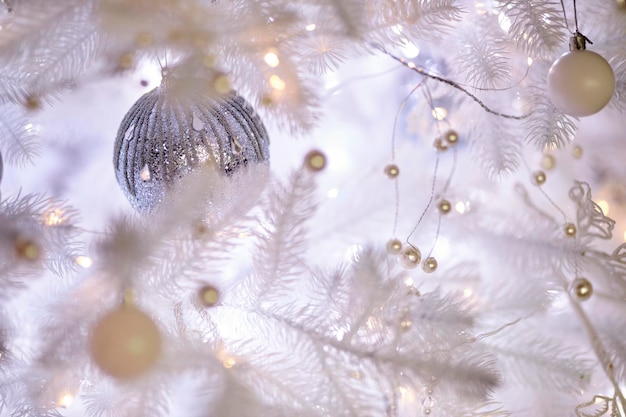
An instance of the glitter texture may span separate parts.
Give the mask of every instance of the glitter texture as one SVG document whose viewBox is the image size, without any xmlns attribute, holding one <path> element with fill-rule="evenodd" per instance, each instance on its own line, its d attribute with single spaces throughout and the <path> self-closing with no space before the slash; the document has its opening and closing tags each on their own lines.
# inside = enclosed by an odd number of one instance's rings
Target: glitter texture
<svg viewBox="0 0 626 417">
<path fill-rule="evenodd" d="M 159 205 L 166 193 L 180 178 L 197 169 L 212 166 L 221 174 L 220 178 L 228 177 L 245 167 L 260 165 L 266 171 L 269 159 L 269 139 L 265 127 L 250 105 L 241 97 L 233 92 L 222 97 L 214 97 L 197 93 L 175 94 L 168 89 L 167 85 L 162 85 L 145 94 L 133 105 L 124 118 L 117 133 L 113 160 L 118 182 L 133 207 L 140 212 L 149 212 Z"/>
</svg>

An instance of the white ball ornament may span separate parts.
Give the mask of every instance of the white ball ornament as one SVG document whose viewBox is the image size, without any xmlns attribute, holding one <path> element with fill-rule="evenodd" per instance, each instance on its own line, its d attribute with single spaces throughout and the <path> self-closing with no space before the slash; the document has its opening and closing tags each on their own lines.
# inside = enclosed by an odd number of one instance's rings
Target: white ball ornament
<svg viewBox="0 0 626 417">
<path fill-rule="evenodd" d="M 615 86 L 615 77 L 612 69 L 608 62 L 599 54 L 585 49 L 584 36 L 579 34 L 573 37 L 571 50 L 557 59 L 549 69 L 547 81 L 548 95 L 555 106 L 561 111 L 566 114 L 577 117 L 589 116 L 598 112 L 607 105 L 613 95 Z"/>
</svg>

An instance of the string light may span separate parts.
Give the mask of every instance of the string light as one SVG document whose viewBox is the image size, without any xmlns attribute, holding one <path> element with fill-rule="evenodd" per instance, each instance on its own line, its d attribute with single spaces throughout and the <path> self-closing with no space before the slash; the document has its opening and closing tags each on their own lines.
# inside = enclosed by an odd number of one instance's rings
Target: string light
<svg viewBox="0 0 626 417">
<path fill-rule="evenodd" d="M 432 117 L 439 121 L 444 120 L 447 116 L 447 111 L 445 108 L 441 107 L 435 107 L 432 111 Z"/>
<path fill-rule="evenodd" d="M 62 224 L 64 221 L 63 215 L 65 214 L 64 210 L 58 209 L 54 209 L 49 211 L 44 215 L 44 221 L 46 225 L 51 226 L 56 226 Z"/>
<path fill-rule="evenodd" d="M 306 30 L 310 32 L 310 31 L 314 31 L 316 28 L 316 24 L 314 23 L 310 24 L 308 24 L 305 28 Z"/>
<path fill-rule="evenodd" d="M 80 255 L 82 256 L 77 256 L 75 259 L 76 264 L 86 269 L 91 267 L 93 263 L 92 259 L 90 257 Z"/>
<path fill-rule="evenodd" d="M 269 80 L 270 86 L 276 90 L 282 91 L 286 88 L 286 84 L 278 75 L 274 74 L 274 75 L 270 76 Z"/>
<path fill-rule="evenodd" d="M 269 66 L 273 68 L 277 67 L 280 63 L 278 55 L 273 51 L 270 51 L 265 54 L 264 59 L 265 63 Z"/>
<path fill-rule="evenodd" d="M 63 407 L 66 408 L 70 406 L 73 402 L 75 398 L 72 394 L 68 393 L 63 393 L 59 398 L 57 402 L 59 407 Z"/>
</svg>

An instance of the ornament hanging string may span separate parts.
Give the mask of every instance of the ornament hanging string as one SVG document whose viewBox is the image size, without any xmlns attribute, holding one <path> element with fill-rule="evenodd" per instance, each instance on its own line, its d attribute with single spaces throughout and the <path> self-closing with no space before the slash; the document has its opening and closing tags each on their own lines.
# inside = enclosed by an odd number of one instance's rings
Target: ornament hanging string
<svg viewBox="0 0 626 417">
<path fill-rule="evenodd" d="M 510 119 L 521 120 L 527 118 L 530 114 L 528 113 L 520 116 L 507 114 L 496 111 L 487 106 L 483 101 L 456 82 L 430 73 L 421 68 L 416 66 L 413 62 L 409 62 L 393 54 L 380 45 L 376 44 L 372 44 L 372 46 L 391 58 L 395 60 L 411 70 L 416 72 L 423 76 L 446 84 L 462 92 L 478 104 L 487 112 L 496 116 Z"/>
</svg>

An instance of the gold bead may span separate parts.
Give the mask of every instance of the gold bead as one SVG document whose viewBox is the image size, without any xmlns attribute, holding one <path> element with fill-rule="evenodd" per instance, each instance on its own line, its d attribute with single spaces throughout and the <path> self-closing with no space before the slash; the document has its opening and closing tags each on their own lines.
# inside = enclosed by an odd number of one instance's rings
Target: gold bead
<svg viewBox="0 0 626 417">
<path fill-rule="evenodd" d="M 439 137 L 434 140 L 433 145 L 439 152 L 443 152 L 447 150 L 449 146 L 448 145 L 442 138 Z"/>
<path fill-rule="evenodd" d="M 422 265 L 423 270 L 427 273 L 431 273 L 435 271 L 436 270 L 438 265 L 437 260 L 433 257 L 429 257 L 424 260 L 424 261 Z"/>
<path fill-rule="evenodd" d="M 555 165 L 555 157 L 549 154 L 546 154 L 542 156 L 541 165 L 544 169 L 549 170 L 553 169 Z"/>
<path fill-rule="evenodd" d="M 219 302 L 220 294 L 218 289 L 210 285 L 206 285 L 201 287 L 198 293 L 199 299 L 201 304 L 206 307 L 212 307 L 214 306 Z"/>
<path fill-rule="evenodd" d="M 37 110 L 41 109 L 42 105 L 40 98 L 36 96 L 30 96 L 26 97 L 25 107 L 29 110 Z"/>
<path fill-rule="evenodd" d="M 391 254 L 400 254 L 402 251 L 402 244 L 400 240 L 396 239 L 391 239 L 387 242 L 386 249 L 387 247 L 387 252 Z"/>
<path fill-rule="evenodd" d="M 90 340 L 90 350 L 91 356 L 100 369 L 107 374 L 120 379 L 133 379 L 146 373 L 153 367 L 161 356 L 162 344 L 160 332 L 154 321 L 146 314 L 135 307 L 127 305 L 108 313 L 97 321 L 91 333 Z"/>
<path fill-rule="evenodd" d="M 458 134 L 455 130 L 449 129 L 444 135 L 445 140 L 448 144 L 452 146 L 458 143 L 459 138 Z"/>
<path fill-rule="evenodd" d="M 325 154 L 318 150 L 311 150 L 306 154 L 304 162 L 305 162 L 305 167 L 309 170 L 313 172 L 318 172 L 323 170 L 326 166 L 326 158 Z"/>
<path fill-rule="evenodd" d="M 577 278 L 572 282 L 571 287 L 572 294 L 580 301 L 584 301 L 590 298 L 593 292 L 593 288 L 591 283 L 585 278 Z"/>
<path fill-rule="evenodd" d="M 541 185 L 545 183 L 546 179 L 546 174 L 542 171 L 535 171 L 533 174 L 532 179 L 534 184 L 537 185 Z"/>
<path fill-rule="evenodd" d="M 399 174 L 399 169 L 397 165 L 393 164 L 390 164 L 385 167 L 384 172 L 388 178 L 392 179 L 397 177 Z"/>
<path fill-rule="evenodd" d="M 574 147 L 572 150 L 572 156 L 577 159 L 581 158 L 583 154 L 583 150 L 582 147 L 578 146 L 574 146 Z"/>
<path fill-rule="evenodd" d="M 121 55 L 118 62 L 119 68 L 120 69 L 124 70 L 132 68 L 134 64 L 134 58 L 132 54 L 130 53 L 126 53 L 122 55 Z"/>
<path fill-rule="evenodd" d="M 445 214 L 449 213 L 451 209 L 451 205 L 449 201 L 444 199 L 439 202 L 438 207 L 440 213 Z"/>
<path fill-rule="evenodd" d="M 15 240 L 14 245 L 15 252 L 18 257 L 30 261 L 36 261 L 40 256 L 40 249 L 38 245 L 33 241 L 27 238 L 22 237 L 18 236 Z"/>
<path fill-rule="evenodd" d="M 421 260 L 421 254 L 418 248 L 410 247 L 406 249 L 402 255 L 401 259 L 401 263 L 404 267 L 408 269 L 412 269 L 419 265 Z"/>
<path fill-rule="evenodd" d="M 567 223 L 566 225 L 565 223 L 564 229 L 566 236 L 571 237 L 575 236 L 577 231 L 577 230 L 574 224 L 572 223 Z"/>
</svg>

